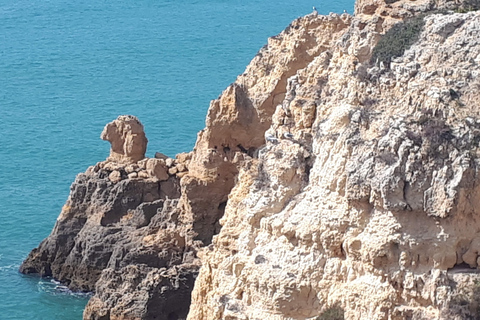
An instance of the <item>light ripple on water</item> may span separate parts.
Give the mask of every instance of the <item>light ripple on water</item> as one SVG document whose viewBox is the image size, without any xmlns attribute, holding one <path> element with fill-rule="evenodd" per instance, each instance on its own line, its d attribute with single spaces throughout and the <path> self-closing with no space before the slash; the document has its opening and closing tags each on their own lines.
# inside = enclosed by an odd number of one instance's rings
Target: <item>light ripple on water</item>
<svg viewBox="0 0 480 320">
<path fill-rule="evenodd" d="M 68 296 L 74 298 L 85 299 L 90 297 L 94 294 L 87 292 L 77 292 L 71 291 L 68 287 L 64 285 L 52 278 L 43 278 L 38 281 L 37 287 L 39 292 L 46 293 L 50 295 L 58 296 L 59 295 L 64 296 Z"/>
<path fill-rule="evenodd" d="M 19 266 L 18 264 L 10 264 L 12 265 L 0 266 L 0 272 L 10 272 L 14 270 L 18 270 Z"/>
</svg>

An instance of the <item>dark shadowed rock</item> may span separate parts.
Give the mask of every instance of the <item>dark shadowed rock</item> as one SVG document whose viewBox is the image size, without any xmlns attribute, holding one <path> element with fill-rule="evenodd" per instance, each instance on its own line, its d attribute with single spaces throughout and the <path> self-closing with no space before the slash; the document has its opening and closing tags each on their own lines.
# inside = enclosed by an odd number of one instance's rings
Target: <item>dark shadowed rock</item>
<svg viewBox="0 0 480 320">
<path fill-rule="evenodd" d="M 154 216 L 160 214 L 167 198 L 175 198 L 179 197 L 178 181 L 160 182 L 143 179 L 126 179 L 114 184 L 107 178 L 109 172 L 101 169 L 97 172 L 79 174 L 72 185 L 70 196 L 62 211 L 50 236 L 43 241 L 38 247 L 32 251 L 20 268 L 21 273 L 37 273 L 43 276 L 51 276 L 67 284 L 72 290 L 93 291 L 102 270 L 109 266 L 116 267 L 121 265 L 121 260 L 132 255 L 131 251 L 141 245 L 145 230 Z M 156 254 L 141 258 L 145 263 L 155 265 L 159 264 Z M 164 184 L 169 187 L 167 193 L 162 192 Z M 172 189 L 172 184 L 177 186 Z"/>
<path fill-rule="evenodd" d="M 112 144 L 111 156 L 106 161 L 98 163 L 77 176 L 71 187 L 70 195 L 60 214 L 50 235 L 34 249 L 20 267 L 21 272 L 27 274 L 38 274 L 43 277 L 53 277 L 75 291 L 96 292 L 84 313 L 86 319 L 181 319 L 186 317 L 190 302 L 190 296 L 199 265 L 196 253 L 199 243 L 193 240 L 191 221 L 179 220 L 180 177 L 166 174 L 164 159 L 144 159 L 144 151 L 136 152 L 136 141 L 146 142 L 141 124 L 135 117 L 120 117 L 107 125 L 102 136 L 109 139 Z M 121 159 L 112 158 L 112 153 L 120 154 L 112 141 L 116 137 L 122 140 L 124 153 Z"/>
</svg>

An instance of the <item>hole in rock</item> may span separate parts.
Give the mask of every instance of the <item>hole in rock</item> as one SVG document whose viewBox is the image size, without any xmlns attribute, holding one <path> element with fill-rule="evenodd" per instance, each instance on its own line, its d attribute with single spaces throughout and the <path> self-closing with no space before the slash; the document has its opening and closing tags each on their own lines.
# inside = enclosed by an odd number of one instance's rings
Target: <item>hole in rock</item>
<svg viewBox="0 0 480 320">
<path fill-rule="evenodd" d="M 457 264 L 453 267 L 447 270 L 448 273 L 480 273 L 480 269 L 470 267 L 467 263 L 463 262 L 459 264 Z"/>
</svg>

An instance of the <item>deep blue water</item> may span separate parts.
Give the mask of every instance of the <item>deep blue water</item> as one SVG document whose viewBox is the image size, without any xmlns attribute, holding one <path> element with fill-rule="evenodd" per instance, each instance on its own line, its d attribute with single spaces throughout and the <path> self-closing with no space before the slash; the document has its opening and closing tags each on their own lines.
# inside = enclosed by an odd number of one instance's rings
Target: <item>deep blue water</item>
<svg viewBox="0 0 480 320">
<path fill-rule="evenodd" d="M 296 17 L 310 13 L 312 5 L 316 5 L 320 13 L 353 11 L 353 0 L 343 0 L 322 5 L 317 1 L 189 0 L 178 2 L 170 0 L 116 0 L 1 0 L 0 5 L 0 287 L 0 319 L 18 320 L 41 319 L 80 319 L 87 297 L 70 293 L 54 282 L 18 274 L 18 267 L 31 249 L 49 234 L 69 192 L 69 187 L 76 174 L 108 156 L 109 144 L 98 139 L 104 125 L 121 114 L 134 114 L 143 122 L 149 140 L 148 157 L 159 151 L 171 156 L 192 149 L 198 131 L 203 128 L 209 101 L 217 97 L 244 69 L 253 56 L 266 42 L 268 37 L 279 33 Z"/>
</svg>

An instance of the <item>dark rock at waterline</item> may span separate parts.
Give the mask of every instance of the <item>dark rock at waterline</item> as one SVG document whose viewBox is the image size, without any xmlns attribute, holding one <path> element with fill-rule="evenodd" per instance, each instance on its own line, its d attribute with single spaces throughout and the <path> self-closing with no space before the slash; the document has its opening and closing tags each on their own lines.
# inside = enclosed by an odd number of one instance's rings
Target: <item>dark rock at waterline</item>
<svg viewBox="0 0 480 320">
<path fill-rule="evenodd" d="M 190 302 L 190 295 L 199 266 L 195 262 L 195 252 L 187 243 L 185 238 L 188 231 L 185 226 L 178 222 L 177 204 L 180 193 L 178 178 L 172 177 L 165 181 L 154 179 L 125 179 L 115 183 L 108 178 L 110 171 L 96 167 L 78 175 L 71 187 L 71 193 L 59 217 L 51 234 L 35 249 L 29 255 L 20 268 L 20 272 L 27 274 L 38 274 L 43 277 L 52 277 L 60 281 L 74 291 L 89 291 L 98 293 L 91 303 L 97 305 L 98 309 L 89 308 L 88 319 L 106 319 L 103 311 L 112 309 L 112 312 L 140 315 L 142 319 L 159 319 L 159 315 L 171 316 L 177 319 L 186 316 Z M 135 308 L 129 308 L 127 312 L 119 306 L 130 297 L 135 301 Z M 132 285 L 145 282 L 141 287 L 133 289 Z M 118 292 L 123 292 L 120 300 Z M 129 283 L 128 290 L 124 283 Z M 115 292 L 110 289 L 115 286 Z"/>
</svg>

